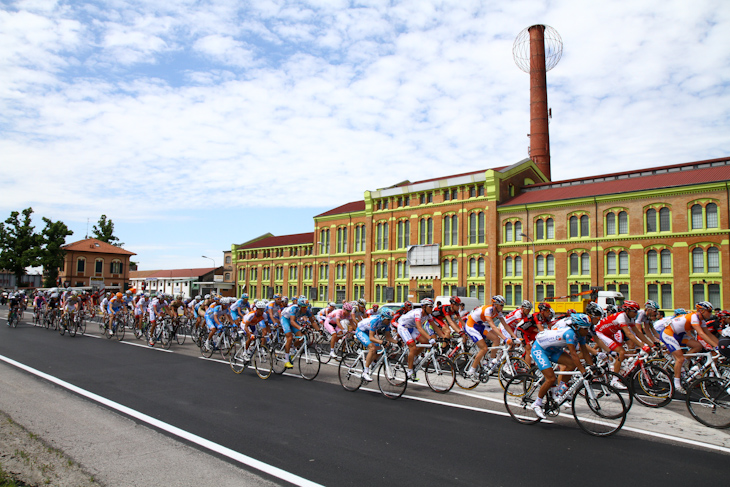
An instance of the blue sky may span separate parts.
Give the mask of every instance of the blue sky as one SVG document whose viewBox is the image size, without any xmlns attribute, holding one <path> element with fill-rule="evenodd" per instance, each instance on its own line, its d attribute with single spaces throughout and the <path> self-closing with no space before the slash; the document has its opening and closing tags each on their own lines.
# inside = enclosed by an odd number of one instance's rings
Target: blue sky
<svg viewBox="0 0 730 487">
<path fill-rule="evenodd" d="M 39 228 L 42 216 L 62 220 L 75 232 L 68 242 L 85 237 L 88 218 L 93 225 L 103 213 L 114 221 L 117 235 L 136 256 L 142 269 L 208 266 L 203 254 L 221 260 L 224 249 L 269 231 L 277 235 L 312 231 L 314 215 L 362 197 L 363 193 L 407 179 L 416 180 L 510 164 L 527 157 L 529 122 L 529 78 L 512 60 L 512 43 L 522 29 L 536 23 L 548 24 L 560 32 L 564 45 L 562 61 L 548 74 L 552 174 L 557 179 L 730 156 L 730 3 L 721 1 L 474 1 L 388 0 L 110 1 L 3 0 L 0 9 L 0 217 L 32 205 Z"/>
</svg>

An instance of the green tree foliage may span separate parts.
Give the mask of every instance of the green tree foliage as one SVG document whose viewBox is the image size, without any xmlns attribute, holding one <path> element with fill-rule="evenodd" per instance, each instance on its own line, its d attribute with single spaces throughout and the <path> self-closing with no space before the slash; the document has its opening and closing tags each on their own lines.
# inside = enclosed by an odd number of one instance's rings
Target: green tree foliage
<svg viewBox="0 0 730 487">
<path fill-rule="evenodd" d="M 54 222 L 44 216 L 45 227 L 42 232 L 42 247 L 40 255 L 40 264 L 44 266 L 45 280 L 44 285 L 47 287 L 52 287 L 56 285 L 56 281 L 65 256 L 65 251 L 61 248 L 65 243 L 66 237 L 74 234 L 63 222 L 59 221 Z"/>
<path fill-rule="evenodd" d="M 92 230 L 94 238 L 96 238 L 104 242 L 120 247 L 124 246 L 124 243 L 120 242 L 118 237 L 114 236 L 114 224 L 111 219 L 107 219 L 107 215 L 102 215 L 96 225 L 94 225 Z"/>
<path fill-rule="evenodd" d="M 17 285 L 21 286 L 21 279 L 27 267 L 38 266 L 40 259 L 40 248 L 42 241 L 42 237 L 34 231 L 34 227 L 31 223 L 32 208 L 28 207 L 21 212 L 13 211 L 4 224 L 0 224 L 0 267 L 11 271 L 15 276 Z"/>
</svg>

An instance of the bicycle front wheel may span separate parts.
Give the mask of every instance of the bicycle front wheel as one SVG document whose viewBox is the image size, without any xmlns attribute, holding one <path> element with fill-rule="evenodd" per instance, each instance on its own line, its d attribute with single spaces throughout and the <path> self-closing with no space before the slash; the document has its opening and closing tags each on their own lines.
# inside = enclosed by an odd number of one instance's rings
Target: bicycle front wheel
<svg viewBox="0 0 730 487">
<path fill-rule="evenodd" d="M 272 365 L 273 359 L 269 350 L 264 346 L 262 345 L 256 348 L 252 359 L 257 376 L 262 379 L 267 379 L 272 374 Z"/>
<path fill-rule="evenodd" d="M 117 323 L 115 335 L 118 341 L 122 341 L 125 335 L 125 326 L 123 320 L 121 320 Z"/>
<path fill-rule="evenodd" d="M 86 330 L 86 319 L 83 317 L 81 317 L 78 322 L 78 330 L 77 330 L 82 336 L 85 334 Z"/>
<path fill-rule="evenodd" d="M 512 418 L 519 423 L 528 424 L 533 424 L 542 421 L 532 408 L 532 405 L 537 398 L 537 394 L 539 389 L 539 383 L 533 375 L 529 374 L 518 374 L 507 382 L 505 387 L 503 396 L 505 407 Z"/>
<path fill-rule="evenodd" d="M 276 348 L 272 353 L 272 369 L 275 374 L 279 375 L 283 374 L 286 369 L 285 365 L 286 363 L 286 354 L 283 346 L 280 348 Z"/>
<path fill-rule="evenodd" d="M 428 385 L 434 392 L 441 393 L 445 393 L 451 390 L 455 382 L 455 378 L 454 365 L 448 357 L 440 355 L 430 359 L 422 366 Z"/>
<path fill-rule="evenodd" d="M 389 399 L 397 399 L 403 395 L 407 387 L 408 380 L 405 368 L 400 363 L 390 363 L 388 364 L 382 363 L 378 370 L 377 377 L 378 386 L 383 396 Z"/>
<path fill-rule="evenodd" d="M 317 351 L 313 348 L 308 347 L 299 355 L 298 365 L 301 376 L 306 380 L 310 381 L 317 377 L 320 370 L 321 365 Z"/>
<path fill-rule="evenodd" d="M 498 371 L 499 382 L 502 388 L 505 389 L 508 382 L 514 377 L 519 374 L 525 374 L 529 372 L 530 368 L 524 360 L 518 357 L 508 357 L 508 359 L 504 359 L 500 364 Z"/>
<path fill-rule="evenodd" d="M 347 356 L 339 363 L 338 370 L 338 377 L 341 384 L 346 391 L 355 391 L 360 388 L 363 382 L 362 376 L 363 370 L 363 365 L 358 356 Z"/>
<path fill-rule="evenodd" d="M 638 369 L 632 377 L 631 384 L 631 388 L 637 401 L 643 405 L 649 407 L 657 408 L 665 406 L 671 402 L 674 391 L 673 379 L 672 375 L 668 374 L 665 369 L 655 365 L 645 365 Z"/>
<path fill-rule="evenodd" d="M 229 362 L 230 366 L 234 373 L 241 374 L 245 369 L 248 363 L 245 359 L 245 348 L 243 343 L 238 342 L 233 345 L 230 353 Z"/>
<path fill-rule="evenodd" d="M 471 360 L 470 353 L 462 352 L 456 355 L 453 360 L 455 371 L 455 379 L 458 386 L 463 389 L 468 390 L 474 389 L 480 382 L 479 378 L 477 376 L 471 377 L 467 376 L 469 364 Z"/>
<path fill-rule="evenodd" d="M 694 418 L 707 427 L 722 429 L 730 427 L 730 381 L 714 377 L 705 377 L 693 382 L 689 387 L 686 400 L 687 409 Z"/>
<path fill-rule="evenodd" d="M 581 386 L 572 399 L 572 410 L 574 418 L 582 430 L 591 435 L 601 437 L 610 436 L 621 429 L 626 419 L 627 409 L 624 401 L 617 389 L 603 382 L 590 382 L 590 390 L 585 390 L 585 384 Z"/>
</svg>

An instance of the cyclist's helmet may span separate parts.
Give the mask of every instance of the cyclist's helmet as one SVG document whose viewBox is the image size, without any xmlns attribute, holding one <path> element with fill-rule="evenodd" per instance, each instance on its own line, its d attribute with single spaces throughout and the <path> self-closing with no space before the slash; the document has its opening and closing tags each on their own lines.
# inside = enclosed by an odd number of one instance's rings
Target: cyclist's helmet
<svg viewBox="0 0 730 487">
<path fill-rule="evenodd" d="M 379 315 L 383 321 L 391 321 L 394 315 L 393 311 L 390 308 L 384 307 L 379 311 Z"/>
<path fill-rule="evenodd" d="M 297 301 L 297 305 L 300 307 L 305 307 L 307 306 L 307 302 L 306 298 L 300 297 Z"/>
<path fill-rule="evenodd" d="M 521 305 L 521 308 L 527 309 L 528 311 L 532 309 L 533 305 L 532 304 L 529 300 L 524 300 Z"/>
<path fill-rule="evenodd" d="M 347 302 L 343 304 L 343 308 L 342 309 L 347 312 L 351 312 L 353 308 L 351 303 Z"/>
<path fill-rule="evenodd" d="M 679 308 L 674 310 L 674 316 L 677 316 L 687 314 L 687 311 L 683 308 Z"/>
<path fill-rule="evenodd" d="M 117 299 L 121 299 L 123 296 L 124 295 L 120 292 L 116 293 L 116 295 Z"/>
<path fill-rule="evenodd" d="M 504 305 L 506 302 L 504 297 L 500 295 L 494 295 L 491 300 L 493 305 Z"/>
<path fill-rule="evenodd" d="M 243 299 L 248 299 L 249 297 L 247 293 L 243 293 L 241 297 Z"/>
<path fill-rule="evenodd" d="M 656 310 L 660 309 L 659 308 L 659 306 L 655 301 L 649 300 L 644 304 L 645 309 L 649 309 L 650 308 Z"/>
<path fill-rule="evenodd" d="M 404 308 L 408 309 L 412 309 L 412 305 L 413 306 L 411 302 L 407 300 L 407 301 L 404 302 Z"/>
<path fill-rule="evenodd" d="M 598 304 L 594 302 L 590 302 L 586 307 L 585 313 L 589 316 L 592 317 L 603 317 L 603 309 Z"/>
<path fill-rule="evenodd" d="M 573 313 L 570 318 L 571 323 L 570 326 L 576 331 L 580 328 L 587 328 L 592 334 L 593 330 L 593 326 L 590 320 L 589 316 L 583 313 Z"/>
<path fill-rule="evenodd" d="M 726 310 L 722 310 L 717 313 L 717 317 L 721 319 L 727 318 L 730 317 L 730 312 L 729 312 Z"/>
<path fill-rule="evenodd" d="M 365 307 L 367 305 L 367 301 L 363 298 L 359 298 L 357 302 L 359 306 L 361 306 Z"/>
<path fill-rule="evenodd" d="M 255 306 L 254 304 L 255 308 L 264 310 L 267 306 L 267 304 L 265 301 L 261 300 L 257 301 L 256 300 Z"/>
<path fill-rule="evenodd" d="M 334 307 L 337 305 L 333 302 L 329 302 L 328 305 L 330 307 Z"/>
<path fill-rule="evenodd" d="M 698 311 L 702 310 L 706 310 L 713 311 L 713 306 L 710 302 L 706 301 L 701 301 L 703 302 L 699 302 L 696 304 L 696 308 Z"/>
<path fill-rule="evenodd" d="M 552 308 L 550 304 L 545 302 L 538 304 L 538 310 L 541 311 L 548 310 L 552 310 Z"/>
<path fill-rule="evenodd" d="M 640 305 L 636 302 L 631 300 L 627 300 L 623 302 L 623 311 L 639 311 L 640 307 Z"/>
<path fill-rule="evenodd" d="M 380 307 L 379 306 L 378 304 L 373 304 L 373 305 L 372 309 L 375 310 L 376 310 Z"/>
<path fill-rule="evenodd" d="M 209 298 L 210 300 L 211 296 L 210 294 L 206 294 L 204 297 L 204 299 L 208 300 Z"/>
<path fill-rule="evenodd" d="M 460 298 L 456 296 L 452 296 L 450 299 L 450 304 L 461 304 L 461 302 Z"/>
<path fill-rule="evenodd" d="M 420 301 L 421 306 L 423 307 L 427 306 L 431 306 L 431 308 L 434 304 L 433 300 L 429 298 L 425 298 Z"/>
<path fill-rule="evenodd" d="M 199 301 L 202 300 L 202 295 L 197 295 L 196 294 L 195 299 Z"/>
</svg>

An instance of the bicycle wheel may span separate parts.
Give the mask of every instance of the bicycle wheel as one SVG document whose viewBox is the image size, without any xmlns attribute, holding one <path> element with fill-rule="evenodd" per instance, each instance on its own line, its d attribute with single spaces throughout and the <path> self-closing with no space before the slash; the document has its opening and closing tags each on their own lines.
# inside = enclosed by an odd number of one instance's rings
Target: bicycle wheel
<svg viewBox="0 0 730 487">
<path fill-rule="evenodd" d="M 689 386 L 686 401 L 687 408 L 693 418 L 708 427 L 722 429 L 730 427 L 730 381 L 712 377 L 705 377 L 695 381 Z"/>
<path fill-rule="evenodd" d="M 77 333 L 77 322 L 75 318 L 70 320 L 69 321 L 68 331 L 70 337 L 75 337 Z"/>
<path fill-rule="evenodd" d="M 508 359 L 504 359 L 499 365 L 498 374 L 500 384 L 503 389 L 505 389 L 506 385 L 512 378 L 518 374 L 525 374 L 529 372 L 530 368 L 528 364 L 522 359 L 518 357 L 509 357 Z M 509 365 L 507 364 L 509 359 Z"/>
<path fill-rule="evenodd" d="M 275 374 L 279 375 L 283 374 L 286 369 L 285 366 L 286 360 L 285 356 L 286 354 L 283 346 L 275 348 L 271 355 L 272 355 L 272 369 Z"/>
<path fill-rule="evenodd" d="M 454 365 L 448 357 L 441 355 L 428 359 L 428 362 L 422 364 L 422 369 L 426 377 L 426 380 L 429 386 L 434 392 L 441 393 L 445 393 L 449 391 L 453 388 L 455 381 L 455 376 Z"/>
<path fill-rule="evenodd" d="M 206 348 L 205 339 L 200 346 L 200 350 L 201 354 L 204 358 L 210 358 L 213 354 L 215 350 L 214 349 L 213 343 L 210 344 L 210 349 Z"/>
<path fill-rule="evenodd" d="M 165 350 L 171 348 L 172 339 L 171 332 L 166 324 L 161 324 L 162 328 L 159 336 L 161 344 Z"/>
<path fill-rule="evenodd" d="M 232 338 L 228 334 L 223 334 L 220 339 L 218 347 L 220 353 L 223 360 L 228 360 L 228 357 L 232 349 L 234 343 Z"/>
<path fill-rule="evenodd" d="M 613 386 L 618 393 L 622 395 L 627 411 L 629 410 L 633 404 L 633 400 L 635 395 L 633 387 L 630 380 L 613 371 L 605 371 L 600 375 L 594 377 L 591 381 L 611 385 L 616 380 L 620 381 L 625 388 L 623 389 Z M 577 392 L 580 394 L 585 394 L 586 390 L 582 388 Z"/>
<path fill-rule="evenodd" d="M 116 328 L 115 335 L 118 341 L 122 341 L 125 335 L 125 328 L 126 328 L 123 320 L 119 320 L 117 323 Z"/>
<path fill-rule="evenodd" d="M 314 346 L 320 356 L 320 360 L 322 364 L 327 364 L 331 360 L 330 351 L 331 349 L 329 340 L 319 334 L 316 340 Z"/>
<path fill-rule="evenodd" d="M 520 423 L 527 424 L 533 424 L 542 421 L 532 408 L 532 405 L 537 398 L 537 394 L 539 389 L 539 383 L 533 375 L 529 374 L 518 374 L 506 383 L 503 397 L 505 406 L 508 412 L 513 419 Z"/>
<path fill-rule="evenodd" d="M 64 336 L 67 326 L 68 321 L 66 316 L 64 316 L 61 320 L 61 321 L 58 328 L 59 334 L 62 336 Z"/>
<path fill-rule="evenodd" d="M 184 345 L 187 336 L 190 332 L 188 323 L 178 325 L 177 331 L 176 329 L 175 336 L 176 340 L 179 345 Z"/>
<path fill-rule="evenodd" d="M 347 356 L 339 363 L 338 370 L 338 377 L 341 384 L 346 391 L 355 391 L 360 388 L 363 382 L 362 376 L 363 370 L 363 365 L 362 360 L 359 359 L 359 356 Z"/>
<path fill-rule="evenodd" d="M 631 378 L 630 387 L 636 400 L 644 406 L 657 408 L 666 406 L 671 402 L 674 392 L 673 377 L 662 368 L 654 365 L 645 366 L 638 368 Z"/>
<path fill-rule="evenodd" d="M 468 368 L 471 358 L 470 353 L 462 352 L 456 355 L 453 360 L 455 371 L 455 380 L 457 385 L 462 389 L 469 390 L 474 389 L 480 382 L 478 377 L 471 378 L 467 376 Z"/>
<path fill-rule="evenodd" d="M 42 322 L 43 326 L 47 329 L 49 329 L 51 322 L 50 316 L 47 314 L 45 315 L 44 316 Z"/>
<path fill-rule="evenodd" d="M 273 360 L 270 352 L 265 345 L 258 345 L 255 349 L 252 359 L 257 376 L 262 379 L 267 379 L 272 374 L 272 364 Z"/>
<path fill-rule="evenodd" d="M 585 385 L 581 386 L 578 392 L 574 396 L 572 402 L 572 410 L 574 418 L 582 430 L 591 435 L 600 437 L 609 436 L 620 430 L 626 419 L 627 409 L 621 394 L 614 387 L 602 382 L 595 381 L 590 383 L 591 390 L 583 391 Z"/>
<path fill-rule="evenodd" d="M 394 362 L 387 365 L 384 362 L 378 369 L 377 377 L 378 386 L 383 396 L 389 399 L 397 399 L 402 396 L 406 389 L 408 381 L 405 368 L 400 363 Z"/>
<path fill-rule="evenodd" d="M 319 373 L 321 365 L 317 351 L 313 348 L 308 347 L 300 354 L 298 362 L 300 375 L 306 380 L 310 381 L 317 377 Z"/>
<path fill-rule="evenodd" d="M 245 369 L 249 362 L 245 358 L 245 353 L 246 351 L 243 343 L 239 342 L 234 343 L 229 356 L 229 362 L 230 366 L 234 373 L 241 374 Z"/>
<path fill-rule="evenodd" d="M 82 336 L 85 334 L 86 330 L 86 320 L 83 316 L 79 318 L 78 323 L 78 327 L 77 332 L 81 334 Z"/>
</svg>

